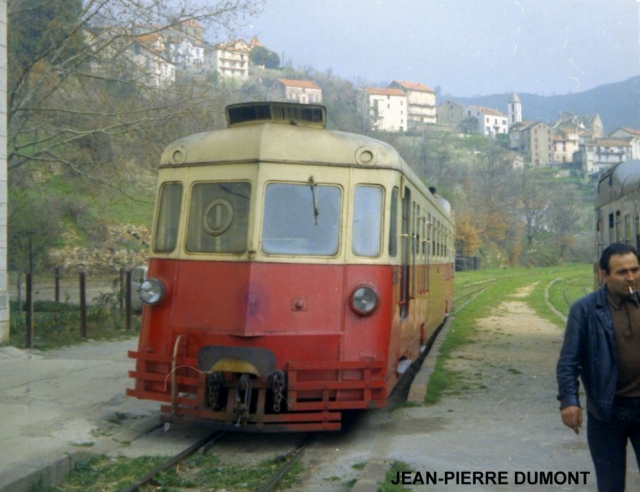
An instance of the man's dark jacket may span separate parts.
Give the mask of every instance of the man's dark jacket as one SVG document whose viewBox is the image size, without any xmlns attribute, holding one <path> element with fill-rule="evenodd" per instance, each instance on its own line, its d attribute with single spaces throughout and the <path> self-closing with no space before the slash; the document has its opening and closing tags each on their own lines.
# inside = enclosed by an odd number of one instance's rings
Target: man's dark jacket
<svg viewBox="0 0 640 492">
<path fill-rule="evenodd" d="M 580 406 L 578 393 L 579 389 L 578 375 L 581 379 L 587 396 L 587 411 L 601 421 L 610 421 L 618 374 L 618 357 L 612 320 L 604 285 L 596 291 L 575 302 L 570 311 L 565 332 L 564 341 L 557 365 L 556 373 L 559 390 L 558 399 L 561 403 L 560 409 L 573 405 Z"/>
</svg>

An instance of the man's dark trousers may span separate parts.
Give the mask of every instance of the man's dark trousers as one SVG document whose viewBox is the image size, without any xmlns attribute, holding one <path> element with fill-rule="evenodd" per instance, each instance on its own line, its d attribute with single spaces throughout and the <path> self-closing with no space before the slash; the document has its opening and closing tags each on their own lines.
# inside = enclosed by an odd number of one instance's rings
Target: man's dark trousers
<svg viewBox="0 0 640 492">
<path fill-rule="evenodd" d="M 625 488 L 626 462 L 626 454 L 627 440 L 631 441 L 640 469 L 640 398 L 627 398 L 615 397 L 612 411 L 611 422 L 600 421 L 589 413 L 587 425 L 587 436 L 590 450 L 596 472 L 598 488 L 598 492 L 624 492 Z"/>
</svg>

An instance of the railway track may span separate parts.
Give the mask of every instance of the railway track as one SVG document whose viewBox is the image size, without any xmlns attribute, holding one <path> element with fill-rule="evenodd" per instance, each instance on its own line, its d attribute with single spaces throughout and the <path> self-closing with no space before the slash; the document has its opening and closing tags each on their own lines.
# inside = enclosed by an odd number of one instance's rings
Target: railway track
<svg viewBox="0 0 640 492">
<path fill-rule="evenodd" d="M 455 312 L 459 312 L 472 300 L 493 285 L 503 279 L 491 278 L 483 281 L 472 283 L 460 288 L 456 289 L 454 296 L 454 300 Z"/>
<path fill-rule="evenodd" d="M 159 474 L 171 468 L 175 467 L 176 473 L 179 473 L 179 465 L 185 460 L 196 453 L 205 454 L 216 445 L 214 444 L 223 438 L 232 434 L 226 431 L 215 431 L 186 448 L 168 459 L 163 463 L 152 470 L 132 484 L 120 490 L 119 492 L 135 492 L 142 489 L 146 485 L 153 482 Z M 275 489 L 293 465 L 303 454 L 306 449 L 311 443 L 316 433 L 309 433 L 304 435 L 300 441 L 294 448 L 284 455 L 281 454 L 277 457 L 280 464 L 264 482 L 266 482 L 258 489 L 254 489 L 260 492 L 270 492 Z"/>
</svg>

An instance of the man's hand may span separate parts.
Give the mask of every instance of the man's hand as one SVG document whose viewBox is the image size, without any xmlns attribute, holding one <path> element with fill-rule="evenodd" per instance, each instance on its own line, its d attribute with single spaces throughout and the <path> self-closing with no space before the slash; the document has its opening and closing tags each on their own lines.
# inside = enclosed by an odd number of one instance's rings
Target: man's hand
<svg viewBox="0 0 640 492">
<path fill-rule="evenodd" d="M 582 427 L 582 411 L 580 407 L 576 406 L 568 406 L 561 410 L 561 416 L 563 424 L 572 429 L 573 429 L 576 434 L 579 434 L 580 427 Z"/>
</svg>

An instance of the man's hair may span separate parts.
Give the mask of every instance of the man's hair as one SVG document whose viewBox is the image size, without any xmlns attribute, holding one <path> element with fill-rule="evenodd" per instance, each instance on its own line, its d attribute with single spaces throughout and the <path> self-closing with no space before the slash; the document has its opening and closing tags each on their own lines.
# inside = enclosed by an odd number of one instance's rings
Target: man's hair
<svg viewBox="0 0 640 492">
<path fill-rule="evenodd" d="M 600 269 L 605 271 L 610 276 L 610 267 L 609 263 L 611 255 L 625 255 L 631 253 L 635 255 L 640 263 L 640 254 L 636 248 L 630 245 L 622 243 L 613 243 L 603 250 L 599 261 L 599 265 Z"/>
</svg>

